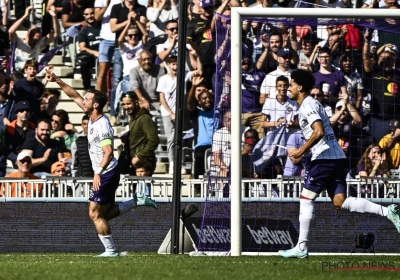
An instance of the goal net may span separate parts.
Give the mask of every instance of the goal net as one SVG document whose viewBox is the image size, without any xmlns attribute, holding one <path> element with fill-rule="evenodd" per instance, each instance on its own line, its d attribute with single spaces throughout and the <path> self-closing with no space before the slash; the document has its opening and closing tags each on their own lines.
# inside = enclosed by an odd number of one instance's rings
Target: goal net
<svg viewBox="0 0 400 280">
<path fill-rule="evenodd" d="M 200 252 L 227 252 L 236 257 L 244 252 L 261 253 L 288 249 L 296 245 L 298 233 L 299 197 L 302 188 L 304 172 L 310 159 L 306 156 L 302 161 L 294 162 L 288 157 L 288 149 L 300 147 L 304 142 L 297 120 L 298 107 L 291 99 L 287 87 L 291 71 L 299 68 L 312 71 L 317 81 L 311 94 L 323 104 L 334 128 L 336 138 L 347 156 L 346 171 L 348 175 L 348 195 L 368 198 L 384 204 L 399 202 L 399 188 L 395 169 L 399 167 L 400 157 L 396 159 L 384 138 L 399 127 L 400 105 L 398 90 L 400 79 L 397 75 L 399 38 L 398 10 L 385 9 L 385 17 L 380 9 L 300 9 L 284 8 L 268 9 L 234 8 L 218 17 L 216 25 L 216 46 L 215 109 L 219 124 L 214 130 L 212 149 L 207 161 L 209 182 L 205 207 L 197 247 Z M 375 246 L 365 247 L 360 251 L 398 252 L 400 248 L 400 238 L 390 221 L 371 215 L 362 215 L 336 211 L 327 194 L 323 192 L 316 202 L 316 223 L 311 233 L 310 252 L 325 252 L 348 253 L 359 250 L 355 243 L 362 232 L 371 233 L 374 237 Z M 375 148 L 387 153 L 378 177 L 367 180 L 356 175 L 369 176 Z"/>
</svg>

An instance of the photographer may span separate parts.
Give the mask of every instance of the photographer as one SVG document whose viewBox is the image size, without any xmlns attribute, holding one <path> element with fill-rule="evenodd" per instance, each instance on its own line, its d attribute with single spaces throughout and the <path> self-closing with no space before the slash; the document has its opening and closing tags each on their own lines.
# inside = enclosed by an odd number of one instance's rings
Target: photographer
<svg viewBox="0 0 400 280">
<path fill-rule="evenodd" d="M 400 122 L 398 119 L 394 119 L 390 121 L 390 128 L 389 133 L 382 138 L 379 142 L 379 145 L 383 150 L 386 154 L 387 161 L 391 169 L 396 169 L 399 167 L 400 163 Z"/>
</svg>

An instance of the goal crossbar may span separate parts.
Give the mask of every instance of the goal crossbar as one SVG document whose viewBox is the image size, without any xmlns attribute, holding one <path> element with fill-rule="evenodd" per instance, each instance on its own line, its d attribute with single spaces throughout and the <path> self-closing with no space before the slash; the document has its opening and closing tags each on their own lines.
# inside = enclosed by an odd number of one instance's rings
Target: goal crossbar
<svg viewBox="0 0 400 280">
<path fill-rule="evenodd" d="M 242 69 L 241 65 L 242 55 L 242 17 L 287 18 L 358 18 L 369 19 L 392 18 L 400 18 L 400 10 L 394 9 L 385 9 L 384 12 L 380 9 L 341 9 L 319 8 L 308 9 L 290 8 L 257 9 L 245 8 L 232 8 L 231 13 L 231 27 L 233 31 L 231 35 L 231 132 L 231 170 L 231 247 L 230 256 L 240 256 L 242 253 L 242 226 L 241 221 L 242 211 L 241 204 L 242 202 L 241 193 L 242 168 L 241 163 L 241 149 L 242 97 L 241 86 L 242 78 Z"/>
</svg>

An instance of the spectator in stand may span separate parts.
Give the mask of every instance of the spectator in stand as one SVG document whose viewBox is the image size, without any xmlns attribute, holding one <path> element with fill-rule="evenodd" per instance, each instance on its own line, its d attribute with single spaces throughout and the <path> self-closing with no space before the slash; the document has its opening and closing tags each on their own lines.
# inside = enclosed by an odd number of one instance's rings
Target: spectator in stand
<svg viewBox="0 0 400 280">
<path fill-rule="evenodd" d="M 358 148 L 358 140 L 361 136 L 362 133 L 360 127 L 361 127 L 362 119 L 359 113 L 349 100 L 349 97 L 343 94 L 340 99 L 336 106 L 336 110 L 334 116 L 330 118 L 331 124 L 332 127 L 339 144 L 347 158 L 347 166 L 345 167 L 347 170 L 351 170 L 355 168 L 357 164 L 357 160 L 361 155 Z M 336 122 L 332 121 L 333 117 L 337 117 Z"/>
<path fill-rule="evenodd" d="M 353 67 L 352 58 L 349 54 L 344 54 L 339 58 L 339 63 L 340 69 L 345 76 L 344 76 L 347 81 L 347 89 L 351 103 L 355 104 L 355 108 L 359 111 L 361 110 L 361 107 L 363 95 L 363 87 L 362 78 L 358 71 L 354 71 Z"/>
<path fill-rule="evenodd" d="M 215 21 L 216 17 L 213 12 L 213 3 L 207 3 L 200 7 L 200 17 L 193 17 L 192 20 L 189 20 L 187 28 L 187 35 L 188 43 L 196 49 L 201 61 L 203 69 L 203 76 L 205 80 L 211 82 L 213 78 L 215 71 L 216 67 L 215 60 L 216 51 L 215 42 Z M 224 9 L 225 8 L 221 5 L 216 12 L 222 14 Z"/>
<path fill-rule="evenodd" d="M 118 43 L 123 63 L 123 74 L 122 89 L 124 93 L 132 91 L 130 80 L 130 71 L 139 65 L 139 61 L 140 53 L 143 49 L 148 40 L 148 33 L 146 29 L 141 25 L 132 25 L 135 23 L 135 19 L 131 16 L 126 23 L 125 29 L 121 33 L 118 39 Z"/>
<path fill-rule="evenodd" d="M 275 31 L 269 34 L 269 39 L 266 34 L 260 39 L 265 43 L 263 45 L 265 46 L 264 51 L 257 61 L 256 64 L 257 69 L 263 71 L 267 74 L 277 69 L 277 65 L 279 65 L 278 58 L 278 51 L 283 48 L 283 37 L 280 31 Z M 290 64 L 298 65 L 299 61 L 299 57 L 297 53 L 293 48 L 288 46 L 288 47 L 284 49 L 288 49 L 290 53 Z"/>
<path fill-rule="evenodd" d="M 200 175 L 204 175 L 205 171 L 204 166 L 205 151 L 211 147 L 212 143 L 212 138 L 214 130 L 214 127 L 217 127 L 217 123 L 218 118 L 214 118 L 214 96 L 210 87 L 204 82 L 204 78 L 200 77 L 193 77 L 192 82 L 192 87 L 189 92 L 187 100 L 187 106 L 194 129 L 195 135 L 194 158 L 194 173 L 193 175 L 194 179 L 198 179 Z M 196 190 L 196 195 L 200 194 L 199 190 Z"/>
<path fill-rule="evenodd" d="M 260 139 L 256 130 L 252 129 L 248 129 L 244 134 L 245 143 L 244 143 L 242 151 L 242 176 L 245 178 L 259 178 L 259 176 L 256 172 L 254 167 L 253 158 L 253 150 L 256 145 L 259 141 Z"/>
<path fill-rule="evenodd" d="M 173 173 L 173 167 L 175 159 L 174 157 L 175 135 L 175 122 L 176 100 L 177 94 L 176 90 L 177 82 L 177 56 L 171 56 L 166 59 L 166 63 L 169 70 L 169 73 L 161 77 L 156 90 L 160 93 L 160 108 L 162 119 L 164 125 L 165 133 L 167 136 L 167 144 L 169 164 L 169 174 L 172 175 Z M 200 76 L 199 71 L 195 71 L 191 72 L 188 72 L 185 79 L 186 81 L 191 80 L 191 76 Z M 187 171 L 182 170 L 183 173 Z"/>
<path fill-rule="evenodd" d="M 365 34 L 363 53 L 364 70 L 363 75 L 365 79 L 364 82 L 364 87 L 371 95 L 370 109 L 371 115 L 369 122 L 369 133 L 373 136 L 375 141 L 378 141 L 384 137 L 389 129 L 389 120 L 394 119 L 400 119 L 400 96 L 398 95 L 398 91 L 400 84 L 400 73 L 395 70 L 395 56 L 393 52 L 385 48 L 378 58 L 377 66 L 373 65 L 369 51 L 370 51 L 370 45 L 371 35 L 368 29 Z"/>
<path fill-rule="evenodd" d="M 266 100 L 271 99 L 275 100 L 277 95 L 276 85 L 277 77 L 282 76 L 286 76 L 289 80 L 291 73 L 294 71 L 290 67 L 290 62 L 292 59 L 292 52 L 287 48 L 281 48 L 277 53 L 277 58 L 278 66 L 275 71 L 273 71 L 267 74 L 261 85 L 260 92 L 260 104 L 265 104 Z"/>
<path fill-rule="evenodd" d="M 39 116 L 38 119 L 48 119 L 50 122 L 53 114 L 56 110 L 56 106 L 57 108 L 60 99 L 61 93 L 59 90 L 55 89 L 45 89 L 45 91 L 41 102 L 44 107 L 41 111 Z"/>
<path fill-rule="evenodd" d="M 9 7 L 9 1 L 11 0 L 0 0 L 0 56 L 7 56 L 8 58 L 9 52 L 9 37 L 6 31 L 6 29 L 8 25 L 10 12 Z"/>
<path fill-rule="evenodd" d="M 177 20 L 179 16 L 178 6 L 174 0 L 149 0 L 146 14 L 147 18 L 150 23 L 150 27 L 149 38 L 158 37 L 156 36 L 162 35 L 167 28 L 166 23 L 171 20 Z"/>
<path fill-rule="evenodd" d="M 114 54 L 115 44 L 116 39 L 115 34 L 111 31 L 110 22 L 110 16 L 113 5 L 121 5 L 122 0 L 96 0 L 94 5 L 95 9 L 95 17 L 96 21 L 102 21 L 102 24 L 100 34 L 99 57 L 99 71 L 97 81 L 97 89 L 103 92 L 107 92 L 107 77 L 111 62 Z"/>
<path fill-rule="evenodd" d="M 88 131 L 89 115 L 83 115 L 81 124 L 82 131 L 77 134 L 76 140 L 72 143 L 71 147 L 72 159 L 72 164 L 71 169 L 72 177 L 94 177 L 94 172 L 92 167 L 88 149 L 88 137 L 87 139 Z"/>
<path fill-rule="evenodd" d="M 62 2 L 62 24 L 65 30 L 73 26 L 77 25 L 82 29 L 86 27 L 89 23 L 85 20 L 84 13 L 85 9 L 92 6 L 92 1 L 88 0 L 71 0 Z M 75 67 L 75 63 L 76 47 L 74 43 L 72 37 L 68 37 L 65 39 L 69 41 L 68 48 L 70 56 L 72 66 Z"/>
<path fill-rule="evenodd" d="M 156 160 L 155 151 L 159 143 L 159 140 L 157 132 L 157 128 L 148 110 L 144 108 L 140 108 L 137 95 L 133 91 L 131 92 L 125 93 L 124 98 L 130 98 L 132 102 L 128 104 L 128 100 L 124 100 L 125 107 L 131 117 L 131 120 L 129 124 L 130 133 L 129 137 L 130 153 L 132 166 L 135 167 L 136 163 L 140 160 L 146 159 L 150 162 L 153 168 L 150 175 L 152 175 L 156 167 Z"/>
<path fill-rule="evenodd" d="M 251 54 L 245 55 L 242 61 L 242 126 L 248 126 L 258 131 L 258 137 L 263 138 L 265 134 L 262 126 L 261 125 L 262 115 L 261 111 L 263 106 L 260 103 L 260 90 L 262 82 L 264 81 L 265 75 L 263 72 L 257 70 L 254 66 L 251 58 Z"/>
<path fill-rule="evenodd" d="M 8 154 L 7 159 L 11 161 L 14 167 L 17 168 L 17 155 L 21 152 L 24 142 L 29 139 L 35 137 L 35 123 L 29 121 L 30 113 L 31 109 L 27 101 L 20 101 L 15 104 L 16 121 L 15 120 L 8 124 L 5 133 L 5 141 L 7 145 Z"/>
<path fill-rule="evenodd" d="M 327 92 L 327 97 L 328 103 L 332 106 L 338 102 L 339 98 L 339 94 L 343 93 L 344 94 L 348 95 L 347 88 L 347 82 L 345 78 L 343 73 L 333 67 L 332 66 L 332 59 L 331 50 L 328 48 L 324 47 L 319 49 L 318 60 L 320 64 L 320 71 L 313 73 L 317 85 L 326 83 L 330 85 L 328 94 Z"/>
<path fill-rule="evenodd" d="M 157 53 L 158 57 L 161 61 L 165 61 L 168 57 L 173 56 L 178 56 L 178 20 L 168 20 L 165 25 L 165 32 L 168 36 L 167 40 L 162 44 L 157 45 Z M 197 69 L 196 59 L 192 52 L 193 49 L 190 44 L 186 44 L 186 54 L 187 52 L 186 59 L 187 59 L 186 64 L 186 71 L 190 71 L 190 69 Z M 169 67 L 168 66 L 164 64 L 165 67 Z"/>
<path fill-rule="evenodd" d="M 136 176 L 139 177 L 147 177 L 151 176 L 151 175 L 153 168 L 152 164 L 149 161 L 145 160 L 141 160 L 137 162 L 135 166 L 136 168 Z M 149 183 L 139 182 L 141 189 L 137 190 L 137 192 L 143 193 L 147 196 L 150 197 L 151 195 L 151 183 Z"/>
<path fill-rule="evenodd" d="M 393 6 L 400 6 L 400 1 L 392 0 L 366 0 L 362 6 L 361 8 L 387 8 Z"/>
<path fill-rule="evenodd" d="M 302 69 L 310 71 L 312 71 L 315 69 L 315 65 L 317 56 L 317 53 L 319 49 L 319 44 L 318 46 L 319 39 L 313 34 L 310 33 L 301 39 L 301 49 L 298 51 L 299 55 L 299 60 L 298 69 Z"/>
<path fill-rule="evenodd" d="M 286 76 L 280 75 L 282 76 L 277 77 L 275 84 L 276 92 L 277 93 L 276 97 L 267 99 L 262 109 L 262 121 L 261 125 L 266 131 L 266 135 L 273 134 L 281 125 L 285 125 L 288 129 L 288 132 L 291 133 L 298 129 L 298 112 L 299 108 L 298 104 L 287 96 L 287 91 L 289 87 L 289 80 Z"/>
<path fill-rule="evenodd" d="M 400 164 L 400 121 L 396 119 L 394 119 L 390 121 L 390 129 L 389 133 L 382 138 L 379 142 L 379 145 L 383 150 L 385 152 L 387 161 L 391 169 L 395 169 L 399 168 Z"/>
<path fill-rule="evenodd" d="M 352 1 L 350 0 L 315 0 L 315 6 L 316 4 L 318 8 L 324 7 L 322 8 L 352 8 Z"/>
<path fill-rule="evenodd" d="M 23 21 L 25 19 L 29 18 L 31 12 L 34 7 L 30 6 L 26 10 L 25 14 L 10 27 L 9 32 L 9 36 L 11 43 L 16 43 L 14 58 L 14 71 L 22 71 L 26 65 L 26 62 L 33 60 L 37 60 L 42 50 L 44 49 L 58 37 L 60 33 L 60 27 L 58 22 L 56 13 L 53 9 L 49 11 L 50 15 L 52 16 L 53 22 L 54 33 L 51 33 L 44 37 L 42 37 L 41 29 L 36 26 L 33 26 L 28 30 L 27 37 L 23 40 L 17 36 L 16 32 L 19 28 Z"/>
<path fill-rule="evenodd" d="M 380 177 L 390 178 L 389 166 L 386 160 L 386 156 L 381 147 L 377 144 L 372 144 L 368 146 L 360 160 L 357 167 L 357 174 L 361 176 Z"/>
<path fill-rule="evenodd" d="M 11 183 L 11 194 L 8 194 L 8 183 L 2 183 L 0 190 L 0 196 L 9 197 L 42 197 L 43 184 L 35 183 L 27 183 L 23 181 L 19 181 Z M 26 152 L 22 152 L 18 154 L 17 160 L 18 170 L 5 176 L 7 178 L 22 178 L 29 179 L 40 179 L 40 178 L 31 173 L 32 163 L 33 160 L 30 154 Z"/>
<path fill-rule="evenodd" d="M 51 176 L 51 166 L 54 162 L 59 161 L 65 161 L 63 158 L 61 145 L 59 141 L 52 139 L 50 139 L 50 133 L 51 125 L 50 121 L 41 119 L 37 123 L 36 134 L 34 138 L 30 138 L 24 142 L 21 148 L 22 152 L 27 152 L 31 155 L 32 159 L 32 171 L 34 175 L 39 177 L 46 176 Z"/>
<path fill-rule="evenodd" d="M 132 17 L 137 25 L 142 25 L 141 30 L 145 29 L 147 21 L 146 16 L 146 7 L 143 6 L 137 3 L 137 0 L 124 0 L 122 3 L 114 5 L 111 11 L 110 20 L 110 24 L 111 30 L 115 35 L 115 42 L 114 47 L 118 45 L 118 40 L 123 30 L 126 26 L 127 22 L 131 20 Z M 109 97 L 110 105 L 111 123 L 115 126 L 118 122 L 117 118 L 118 112 L 114 109 L 118 106 L 114 106 L 114 102 L 117 102 L 116 97 L 116 90 L 119 83 L 122 79 L 123 71 L 123 63 L 120 50 L 117 46 L 114 52 L 113 81 L 111 92 Z"/>
<path fill-rule="evenodd" d="M 36 122 L 38 118 L 40 112 L 40 108 L 41 100 L 43 96 L 44 92 L 44 86 L 36 77 L 38 69 L 38 62 L 35 60 L 28 60 L 25 64 L 24 70 L 26 77 L 23 78 L 15 82 L 12 93 L 11 98 L 14 102 L 27 101 L 31 107 L 31 116 L 30 114 L 31 121 Z M 10 120 L 5 120 L 6 122 L 11 121 L 15 119 L 15 109 L 14 111 L 11 106 L 7 108 L 6 116 L 10 116 L 13 118 Z M 9 114 L 11 110 L 11 115 Z"/>
<path fill-rule="evenodd" d="M 321 89 L 321 86 L 317 85 L 313 87 L 310 93 L 310 96 L 318 100 L 324 108 L 325 112 L 329 118 L 331 118 L 333 114 L 332 109 L 332 107 L 325 102 L 327 101 L 324 97 L 324 95 Z M 332 124 L 332 119 L 331 122 Z M 336 121 L 336 118 L 335 119 Z"/>
<path fill-rule="evenodd" d="M 67 192 L 65 193 L 60 193 L 60 187 L 61 181 L 62 180 L 53 178 L 52 183 L 52 184 L 46 186 L 50 187 L 46 193 L 55 197 L 72 197 L 73 192 L 71 186 L 65 185 L 66 189 L 62 189 L 61 191 Z M 59 161 L 54 163 L 53 163 L 51 167 L 51 173 L 53 177 L 63 177 L 67 176 L 66 171 L 66 166 L 63 162 Z"/>
<path fill-rule="evenodd" d="M 101 26 L 99 22 L 95 20 L 94 8 L 91 7 L 84 10 L 84 15 L 87 25 L 84 29 L 79 32 L 77 36 L 77 39 L 79 43 L 79 49 L 80 51 L 76 57 L 76 61 L 79 66 L 83 81 L 83 85 L 85 90 L 92 88 L 91 84 L 92 74 L 90 70 L 95 67 L 96 61 L 99 55 L 100 34 Z"/>
<path fill-rule="evenodd" d="M 49 138 L 59 140 L 62 146 L 63 158 L 72 158 L 71 151 L 71 147 L 72 143 L 76 140 L 77 136 L 75 127 L 70 123 L 68 114 L 64 109 L 59 109 L 53 113 L 51 122 L 52 126 L 51 137 Z"/>
<path fill-rule="evenodd" d="M 132 89 L 138 97 L 141 107 L 150 110 L 152 107 L 158 110 L 159 106 L 159 93 L 156 91 L 160 78 L 166 74 L 166 70 L 159 65 L 153 64 L 153 57 L 149 51 L 144 50 L 140 53 L 139 60 L 140 65 L 130 70 L 130 81 Z"/>
</svg>

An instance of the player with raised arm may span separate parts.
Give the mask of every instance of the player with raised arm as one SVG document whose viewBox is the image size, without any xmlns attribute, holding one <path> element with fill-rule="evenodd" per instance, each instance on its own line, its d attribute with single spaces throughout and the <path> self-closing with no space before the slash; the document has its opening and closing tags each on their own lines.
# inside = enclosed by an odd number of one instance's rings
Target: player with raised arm
<svg viewBox="0 0 400 280">
<path fill-rule="evenodd" d="M 95 225 L 99 237 L 105 248 L 105 252 L 98 257 L 118 257 L 118 253 L 111 234 L 111 230 L 108 221 L 124 213 L 137 206 L 150 206 L 157 209 L 157 204 L 143 194 L 136 194 L 133 199 L 116 205 L 115 202 L 115 192 L 119 185 L 120 177 L 120 172 L 118 166 L 118 162 L 113 153 L 114 143 L 113 135 L 114 131 L 108 118 L 103 112 L 103 108 L 106 104 L 108 99 L 106 94 L 96 90 L 89 89 L 83 99 L 79 93 L 56 76 L 48 71 L 51 76 L 51 81 L 56 82 L 60 87 L 90 118 L 88 126 L 88 133 L 89 153 L 92 164 L 94 170 L 93 187 L 90 192 L 90 199 L 89 215 Z"/>
<path fill-rule="evenodd" d="M 315 83 L 312 73 L 305 70 L 295 70 L 291 75 L 291 79 L 289 89 L 291 93 L 291 98 L 299 103 L 299 123 L 306 142 L 301 148 L 292 150 L 290 156 L 296 159 L 303 157 L 311 150 L 312 156 L 310 165 L 305 176 L 305 183 L 301 193 L 300 202 L 300 212 L 299 219 L 300 225 L 298 242 L 296 246 L 289 250 L 282 250 L 278 252 L 282 257 L 289 258 L 308 258 L 308 243 L 309 233 L 315 216 L 314 201 L 325 188 L 334 205 L 338 210 L 343 209 L 353 212 L 364 213 L 371 213 L 387 217 L 395 226 L 398 232 L 400 232 L 400 212 L 396 204 L 385 207 L 371 202 L 362 198 L 346 197 L 347 189 L 345 168 L 345 156 L 335 137 L 329 118 L 325 112 L 324 108 L 316 99 L 312 98 L 309 94 Z"/>
</svg>

